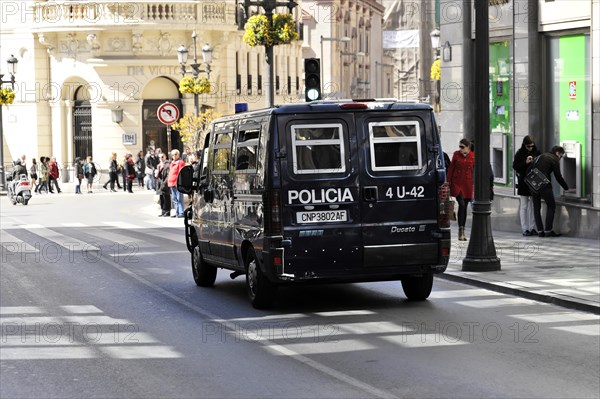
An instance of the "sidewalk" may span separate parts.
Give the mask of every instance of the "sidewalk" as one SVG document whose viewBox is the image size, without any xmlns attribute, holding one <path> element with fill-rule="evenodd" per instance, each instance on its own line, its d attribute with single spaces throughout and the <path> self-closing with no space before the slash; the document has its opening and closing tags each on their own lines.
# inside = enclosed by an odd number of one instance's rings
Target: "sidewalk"
<svg viewBox="0 0 600 399">
<path fill-rule="evenodd" d="M 438 277 L 468 284 L 495 291 L 584 311 L 600 314 L 600 241 L 566 237 L 548 238 L 524 237 L 518 232 L 493 231 L 496 252 L 501 261 L 501 270 L 490 272 L 462 272 L 462 260 L 466 255 L 469 242 L 457 241 L 457 226 L 453 226 L 452 237 L 451 258 L 446 272 Z M 469 238 L 470 231 L 466 231 Z"/>
</svg>

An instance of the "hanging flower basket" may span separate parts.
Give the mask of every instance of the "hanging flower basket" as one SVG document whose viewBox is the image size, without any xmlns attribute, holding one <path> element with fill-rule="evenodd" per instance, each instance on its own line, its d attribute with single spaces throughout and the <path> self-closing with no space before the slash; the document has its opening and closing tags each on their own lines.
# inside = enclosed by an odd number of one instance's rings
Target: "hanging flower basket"
<svg viewBox="0 0 600 399">
<path fill-rule="evenodd" d="M 432 63 L 430 73 L 430 78 L 433 80 L 439 81 L 441 78 L 441 60 L 438 58 Z"/>
<path fill-rule="evenodd" d="M 3 88 L 1 89 L 0 90 L 0 106 L 3 105 L 9 105 L 13 103 L 15 98 L 15 94 L 11 88 Z"/>
<path fill-rule="evenodd" d="M 273 26 L 265 15 L 260 14 L 250 17 L 244 27 L 245 31 L 243 41 L 251 47 L 260 46 L 272 46 L 282 44 L 287 44 L 294 40 L 298 40 L 298 34 L 296 31 L 296 25 L 291 14 L 273 14 Z"/>
<path fill-rule="evenodd" d="M 185 94 L 209 94 L 211 90 L 211 86 L 210 82 L 207 78 L 201 77 L 195 79 L 190 77 L 185 77 L 181 79 L 179 85 L 179 89 L 180 93 Z"/>
<path fill-rule="evenodd" d="M 294 40 L 297 40 L 299 36 L 296 30 L 296 25 L 294 20 L 292 14 L 274 14 L 273 17 L 274 44 L 287 44 Z"/>
</svg>

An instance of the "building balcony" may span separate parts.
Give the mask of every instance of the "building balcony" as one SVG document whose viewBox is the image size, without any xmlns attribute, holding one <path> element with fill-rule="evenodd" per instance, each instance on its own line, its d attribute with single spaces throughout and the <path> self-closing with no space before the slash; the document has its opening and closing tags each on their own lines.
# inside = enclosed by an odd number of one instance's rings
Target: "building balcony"
<svg viewBox="0 0 600 399">
<path fill-rule="evenodd" d="M 234 1 L 216 2 L 183 1 L 129 0 L 125 2 L 118 2 L 113 0 L 71 1 L 37 1 L 33 3 L 34 29 L 38 32 L 48 32 L 119 29 L 162 29 L 178 27 L 184 29 L 198 26 L 217 25 L 223 28 L 229 27 L 233 30 L 237 29 L 236 20 L 236 6 Z"/>
</svg>

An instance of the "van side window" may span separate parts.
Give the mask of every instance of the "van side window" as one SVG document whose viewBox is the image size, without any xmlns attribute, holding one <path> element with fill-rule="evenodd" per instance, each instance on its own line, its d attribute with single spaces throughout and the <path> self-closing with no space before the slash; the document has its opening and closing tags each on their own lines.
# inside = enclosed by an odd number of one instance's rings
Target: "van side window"
<svg viewBox="0 0 600 399">
<path fill-rule="evenodd" d="M 227 132 L 219 133 L 221 132 L 215 134 L 215 140 L 214 144 L 213 151 L 212 165 L 213 173 L 218 174 L 229 174 L 230 158 L 231 154 L 232 132 Z"/>
<path fill-rule="evenodd" d="M 391 121 L 389 122 L 375 122 L 369 123 L 369 138 L 370 142 L 371 170 L 376 171 L 405 170 L 416 170 L 421 169 L 422 165 L 421 144 L 421 130 L 418 121 Z"/>
<path fill-rule="evenodd" d="M 306 125 L 292 125 L 291 130 L 291 135 L 293 151 L 293 169 L 296 174 L 339 173 L 345 172 L 343 130 L 341 124 L 308 124 Z"/>
<path fill-rule="evenodd" d="M 248 129 L 239 131 L 238 136 L 235 167 L 236 171 L 244 172 L 249 171 L 256 172 L 257 168 L 258 145 L 259 141 L 260 131 L 259 127 L 248 128 Z"/>
</svg>

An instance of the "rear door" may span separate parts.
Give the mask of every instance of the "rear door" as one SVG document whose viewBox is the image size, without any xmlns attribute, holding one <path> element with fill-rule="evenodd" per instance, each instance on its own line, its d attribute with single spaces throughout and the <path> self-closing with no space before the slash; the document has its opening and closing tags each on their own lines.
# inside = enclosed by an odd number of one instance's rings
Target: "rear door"
<svg viewBox="0 0 600 399">
<path fill-rule="evenodd" d="M 282 191 L 284 236 L 292 241 L 291 247 L 286 250 L 284 272 L 306 277 L 342 274 L 344 269 L 361 267 L 362 250 L 360 196 L 358 173 L 357 143 L 355 133 L 353 113 L 312 113 L 308 115 L 279 115 L 278 127 L 280 141 L 285 147 L 285 156 L 281 157 Z"/>
<path fill-rule="evenodd" d="M 434 156 L 429 150 L 434 145 L 429 113 L 407 110 L 405 111 L 356 113 L 357 134 L 359 138 L 360 168 L 360 208 L 362 235 L 364 246 L 363 267 L 401 266 L 423 264 L 436 264 L 438 255 L 437 240 L 432 237 L 433 231 L 437 229 L 437 186 L 435 173 Z"/>
</svg>

